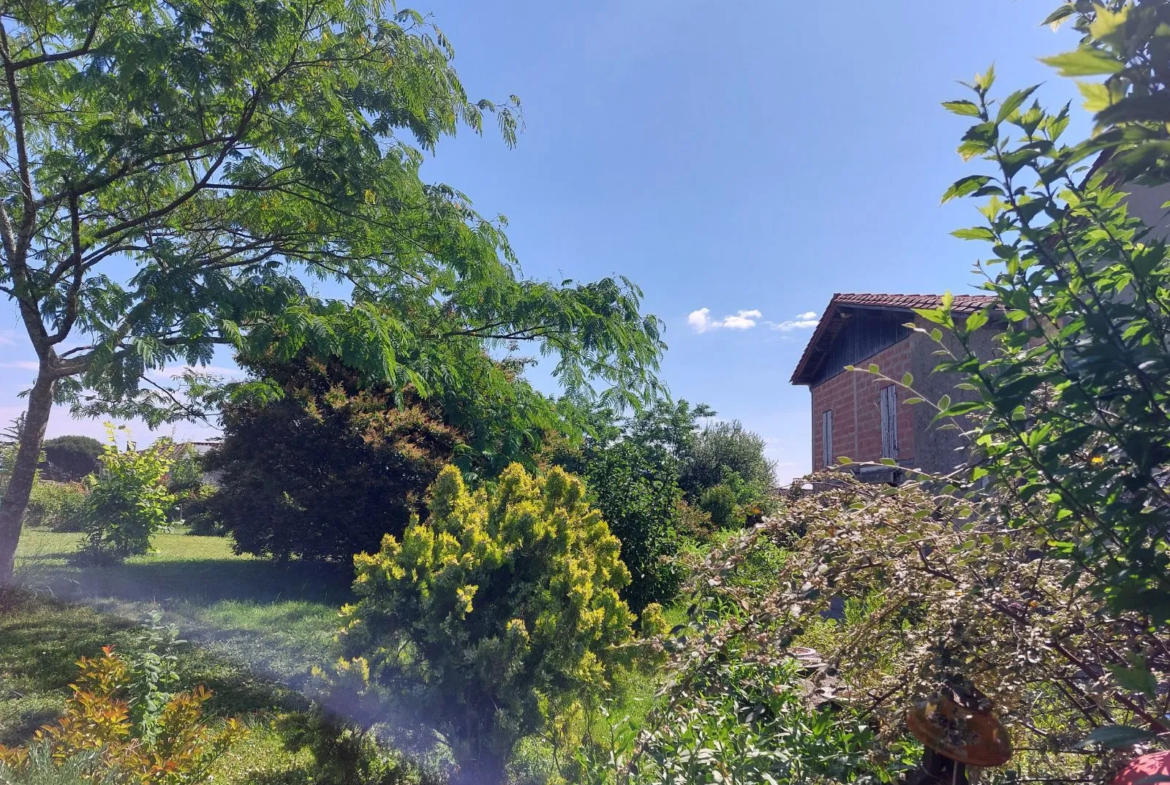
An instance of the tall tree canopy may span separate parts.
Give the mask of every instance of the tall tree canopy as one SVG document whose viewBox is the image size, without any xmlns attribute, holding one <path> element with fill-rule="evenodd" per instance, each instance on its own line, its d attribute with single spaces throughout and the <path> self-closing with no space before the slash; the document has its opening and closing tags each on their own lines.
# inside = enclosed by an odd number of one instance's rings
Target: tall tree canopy
<svg viewBox="0 0 1170 785">
<path fill-rule="evenodd" d="M 8 577 L 38 453 L 53 399 L 78 401 L 86 389 L 89 413 L 138 411 L 157 400 L 140 392 L 145 372 L 171 362 L 206 363 L 219 343 L 253 354 L 273 349 L 286 358 L 303 351 L 333 356 L 379 380 L 426 395 L 463 373 L 449 350 L 452 342 L 531 341 L 556 358 L 555 374 L 570 391 L 591 393 L 591 379 L 604 379 L 613 396 L 650 395 L 660 352 L 659 321 L 639 313 L 640 291 L 625 279 L 553 284 L 523 279 L 500 226 L 478 215 L 458 190 L 421 181 L 422 155 L 461 126 L 480 132 L 485 115 L 495 115 L 507 144 L 515 142 L 518 102 L 469 101 L 452 65 L 453 52 L 443 33 L 413 11 L 388 14 L 379 0 L 27 0 L 0 3 L 0 156 L 0 236 L 3 256 L 0 290 L 16 303 L 40 365 L 29 396 L 28 426 L 0 512 L 0 580 Z M 331 299 L 313 288 L 317 280 L 346 295 Z M 155 416 L 186 414 L 176 407 Z"/>
</svg>

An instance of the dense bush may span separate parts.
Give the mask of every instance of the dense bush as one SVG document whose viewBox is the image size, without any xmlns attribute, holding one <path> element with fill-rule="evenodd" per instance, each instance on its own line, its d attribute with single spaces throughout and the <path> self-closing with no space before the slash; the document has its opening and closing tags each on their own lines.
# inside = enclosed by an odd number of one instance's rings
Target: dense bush
<svg viewBox="0 0 1170 785">
<path fill-rule="evenodd" d="M 708 515 L 713 525 L 719 528 L 727 528 L 736 523 L 742 523 L 742 519 L 739 514 L 739 508 L 735 492 L 730 486 L 721 483 L 705 490 L 699 500 L 699 508 Z"/>
<path fill-rule="evenodd" d="M 563 452 L 559 457 L 563 463 L 578 470 L 587 483 L 588 497 L 621 543 L 621 558 L 631 573 L 632 579 L 621 595 L 636 613 L 651 603 L 668 602 L 677 592 L 680 571 L 669 561 L 679 547 L 679 526 L 682 496 L 675 480 L 676 464 L 669 455 L 632 440 L 624 440 L 610 445 L 590 444 L 570 457 Z"/>
<path fill-rule="evenodd" d="M 836 713 L 827 703 L 815 708 L 806 699 L 807 686 L 794 659 L 761 662 L 745 658 L 733 649 L 720 661 L 693 675 L 668 707 L 640 734 L 620 716 L 605 741 L 584 744 L 566 773 L 568 781 L 582 785 L 659 785 L 664 782 L 709 785 L 728 783 L 889 783 L 911 766 L 906 744 L 876 766 L 869 758 L 877 738 L 873 728 L 857 715 Z"/>
<path fill-rule="evenodd" d="M 88 496 L 84 511 L 86 540 L 80 552 L 81 558 L 101 562 L 119 562 L 130 556 L 147 553 L 150 549 L 152 535 L 167 524 L 168 513 L 174 502 L 174 496 L 166 489 L 165 480 L 173 459 L 173 444 L 162 438 L 146 449 L 137 450 L 134 442 L 128 442 L 125 450 L 118 450 L 111 431 L 110 441 L 103 450 L 100 473 L 87 479 Z"/>
<path fill-rule="evenodd" d="M 200 512 L 219 522 L 233 535 L 237 551 L 259 555 L 350 561 L 355 553 L 375 551 L 385 533 L 401 535 L 412 513 L 422 510 L 422 497 L 442 467 L 452 459 L 462 437 L 434 415 L 434 410 L 409 391 L 400 399 L 391 389 L 363 385 L 359 377 L 339 366 L 307 362 L 272 367 L 267 371 L 283 381 L 283 397 L 265 404 L 246 401 L 228 406 L 224 412 L 224 437 L 221 445 L 205 457 L 205 466 L 219 473 L 219 489 Z"/>
<path fill-rule="evenodd" d="M 213 730 L 203 721 L 203 706 L 212 694 L 201 686 L 189 692 L 175 694 L 148 709 L 136 709 L 135 674 L 131 664 L 107 647 L 98 659 L 81 658 L 78 662 L 79 674 L 71 688 L 72 695 L 61 718 L 37 732 L 32 748 L 7 749 L 0 745 L 0 763 L 23 779 L 35 766 L 37 774 L 45 774 L 46 763 L 80 774 L 84 781 L 114 785 L 194 785 L 208 780 L 210 767 L 224 750 L 246 733 L 237 721 L 229 719 L 221 730 Z M 148 717 L 149 734 L 141 732 L 145 723 L 133 720 L 136 713 Z"/>
<path fill-rule="evenodd" d="M 42 448 L 53 479 L 64 481 L 78 481 L 97 471 L 99 459 L 103 453 L 103 445 L 99 440 L 86 436 L 68 435 L 45 440 Z"/>
<path fill-rule="evenodd" d="M 84 485 L 72 482 L 56 482 L 38 479 L 33 487 L 25 515 L 25 523 L 30 526 L 47 528 L 54 531 L 69 532 L 83 531 L 85 524 L 85 510 L 88 494 Z"/>
<path fill-rule="evenodd" d="M 660 401 L 624 419 L 603 408 L 578 415 L 586 421 L 587 438 L 577 447 L 558 441 L 548 453 L 549 461 L 585 478 L 590 499 L 622 542 L 622 558 L 634 577 L 622 596 L 636 611 L 652 602 L 669 602 L 676 592 L 681 573 L 673 561 L 684 539 L 707 540 L 715 529 L 740 526 L 772 509 L 771 465 L 763 454 L 764 440 L 734 424 L 700 430 L 700 420 L 715 415 L 708 406 Z M 751 481 L 745 481 L 737 471 L 748 471 Z M 685 477 L 690 484 L 689 492 L 682 485 Z"/>
<path fill-rule="evenodd" d="M 1162 714 L 1170 671 L 1163 640 L 1143 612 L 1113 613 L 1087 590 L 1092 578 L 1071 575 L 1060 559 L 1036 557 L 1052 550 L 1043 531 L 1015 529 L 1007 522 L 971 521 L 971 511 L 949 495 L 934 495 L 911 485 L 895 489 L 859 483 L 843 474 L 816 476 L 826 491 L 792 499 L 781 517 L 730 537 L 696 563 L 689 582 L 690 622 L 663 642 L 671 655 L 668 706 L 695 704 L 689 684 L 706 681 L 712 690 L 738 691 L 740 676 L 723 670 L 737 659 L 780 667 L 796 645 L 813 645 L 833 668 L 832 680 L 820 673 L 811 684 L 867 712 L 881 737 L 867 746 L 866 765 L 882 769 L 884 752 L 905 742 L 904 713 L 913 700 L 951 684 L 971 684 L 991 699 L 1012 733 L 1018 752 L 1006 776 L 1049 778 L 1102 776 L 1113 760 L 1090 736 L 1099 725 L 1132 724 L 1129 741 L 1150 740 L 1165 729 Z M 676 728 L 674 709 L 666 708 L 652 716 L 649 727 Z M 823 621 L 839 601 L 845 601 L 846 621 Z M 806 534 L 793 541 L 789 520 L 800 521 Z"/>
<path fill-rule="evenodd" d="M 339 666 L 336 678 L 357 680 L 361 689 L 381 688 L 396 710 L 441 733 L 460 767 L 459 782 L 493 785 L 503 782 L 505 765 L 519 739 L 540 729 L 548 716 L 576 699 L 605 688 L 622 644 L 630 639 L 633 615 L 617 594 L 630 578 L 618 556 L 619 544 L 598 513 L 585 502 L 583 483 L 556 467 L 540 478 L 529 475 L 519 464 L 507 468 L 494 491 L 468 492 L 456 467 L 445 468 L 430 492 L 428 520 L 412 522 L 401 539 L 387 535 L 377 554 L 355 556 L 357 604 L 342 610 L 348 620 L 342 640 L 352 660 Z"/>
<path fill-rule="evenodd" d="M 698 433 L 691 446 L 683 455 L 679 483 L 686 493 L 693 498 L 700 498 L 705 490 L 725 482 L 733 473 L 759 497 L 766 495 L 775 482 L 773 461 L 768 460 L 764 453 L 766 442 L 761 436 L 745 429 L 739 421 L 721 422 L 710 423 Z"/>
</svg>

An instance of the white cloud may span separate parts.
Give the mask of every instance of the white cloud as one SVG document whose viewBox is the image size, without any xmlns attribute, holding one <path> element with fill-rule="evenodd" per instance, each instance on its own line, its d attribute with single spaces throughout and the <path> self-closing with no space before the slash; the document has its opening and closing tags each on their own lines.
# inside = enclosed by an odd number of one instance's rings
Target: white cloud
<svg viewBox="0 0 1170 785">
<path fill-rule="evenodd" d="M 818 322 L 818 313 L 811 311 L 798 314 L 792 319 L 776 323 L 770 323 L 771 329 L 787 332 L 794 330 L 809 329 L 815 327 Z"/>
<path fill-rule="evenodd" d="M 692 312 L 688 316 L 688 324 L 697 332 L 701 333 L 711 330 L 722 328 L 744 330 L 755 327 L 763 314 L 757 309 L 741 310 L 733 315 L 726 316 L 721 319 L 711 319 L 709 308 L 705 307 Z"/>
<path fill-rule="evenodd" d="M 15 333 L 14 331 L 7 330 L 5 331 L 0 331 L 0 346 L 8 346 L 15 345 L 14 337 Z"/>
<path fill-rule="evenodd" d="M 27 370 L 35 371 L 39 370 L 39 364 L 35 361 L 12 361 L 10 362 L 4 362 L 0 363 L 0 368 Z"/>
</svg>

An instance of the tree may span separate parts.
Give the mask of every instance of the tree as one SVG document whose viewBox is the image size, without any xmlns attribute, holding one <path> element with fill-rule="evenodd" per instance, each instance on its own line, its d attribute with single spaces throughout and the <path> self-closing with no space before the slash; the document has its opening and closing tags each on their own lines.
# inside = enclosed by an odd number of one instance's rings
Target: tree
<svg viewBox="0 0 1170 785">
<path fill-rule="evenodd" d="M 1045 60 L 1066 77 L 1103 76 L 1105 80 L 1078 83 L 1097 124 L 1094 135 L 1082 141 L 1067 141 L 1068 106 L 1051 113 L 1029 99 L 1036 86 L 1015 91 L 998 101 L 992 99 L 993 70 L 975 78 L 969 99 L 947 102 L 946 108 L 973 121 L 958 151 L 965 159 L 984 159 L 993 173 L 966 176 L 949 187 L 943 200 L 965 196 L 981 199 L 986 224 L 956 231 L 959 238 L 990 242 L 994 257 L 981 267 L 1008 320 L 997 357 L 982 362 L 972 349 L 973 336 L 989 321 L 986 313 L 956 320 L 948 305 L 922 314 L 955 334 L 958 344 L 939 370 L 963 373 L 974 400 L 939 402 L 939 418 L 970 417 L 969 435 L 981 454 L 968 479 L 993 478 L 999 514 L 1020 529 L 1045 531 L 1052 547 L 1050 558 L 1063 559 L 1071 581 L 1089 574 L 1093 588 L 1117 612 L 1138 611 L 1158 626 L 1170 621 L 1170 498 L 1165 487 L 1170 464 L 1170 258 L 1165 240 L 1132 214 L 1127 196 L 1140 183 L 1155 185 L 1170 182 L 1166 117 L 1170 99 L 1164 65 L 1170 57 L 1170 4 L 1164 0 L 1109 2 L 1083 0 L 1061 5 L 1047 20 L 1055 24 L 1072 17 L 1084 37 L 1077 49 Z"/>
<path fill-rule="evenodd" d="M 46 440 L 43 446 L 46 459 L 63 481 L 78 481 L 97 470 L 98 460 L 103 452 L 103 444 L 93 437 L 68 435 Z"/>
<path fill-rule="evenodd" d="M 691 447 L 684 456 L 680 484 L 692 498 L 699 498 L 707 490 L 729 479 L 729 473 L 733 473 L 745 483 L 754 488 L 759 496 L 768 492 L 774 483 L 774 462 L 767 459 L 764 453 L 766 442 L 761 436 L 746 429 L 738 420 L 729 422 L 722 421 L 707 425 L 695 438 Z"/>
<path fill-rule="evenodd" d="M 669 561 L 681 545 L 680 518 L 684 502 L 678 482 L 681 458 L 692 450 L 698 429 L 697 420 L 715 413 L 703 404 L 692 407 L 684 400 L 675 403 L 660 401 L 627 418 L 605 408 L 567 414 L 583 419 L 588 436 L 579 447 L 560 442 L 551 452 L 551 462 L 585 479 L 588 497 L 621 542 L 621 557 L 633 577 L 622 593 L 623 599 L 639 614 L 648 604 L 669 602 L 676 593 L 681 576 L 678 568 Z"/>
<path fill-rule="evenodd" d="M 342 610 L 348 621 L 342 639 L 352 660 L 338 669 L 341 674 L 363 674 L 369 685 L 380 686 L 401 711 L 411 713 L 444 735 L 460 767 L 459 782 L 494 785 L 505 781 L 505 766 L 517 741 L 542 727 L 546 702 L 555 709 L 569 699 L 603 688 L 619 653 L 616 646 L 630 640 L 633 616 L 617 594 L 630 578 L 618 556 L 619 544 L 598 512 L 586 504 L 582 482 L 556 467 L 542 477 L 530 476 L 518 463 L 505 470 L 496 489 L 468 492 L 456 467 L 445 468 L 430 492 L 428 520 L 412 522 L 401 539 L 387 535 L 378 553 L 355 556 L 357 603 Z"/>
<path fill-rule="evenodd" d="M 518 102 L 469 101 L 452 65 L 453 51 L 441 32 L 414 11 L 384 17 L 378 0 L 325 0 L 307 5 L 289 0 L 79 0 L 33 0 L 0 9 L 2 193 L 0 204 L 0 290 L 15 303 L 40 365 L 28 397 L 28 424 L 0 510 L 0 582 L 9 579 L 22 516 L 53 400 L 71 401 L 81 414 L 145 415 L 151 423 L 203 413 L 144 375 L 171 362 L 206 364 L 220 344 L 255 355 L 273 346 L 286 360 L 304 350 L 333 356 L 379 380 L 428 395 L 462 373 L 450 348 L 453 343 L 531 342 L 556 359 L 555 374 L 570 392 L 588 396 L 594 378 L 609 383 L 612 398 L 651 396 L 661 344 L 658 320 L 639 314 L 640 291 L 625 279 L 554 284 L 522 279 L 499 221 L 484 220 L 457 189 L 420 180 L 422 155 L 461 126 L 480 132 L 485 114 L 495 113 L 506 143 L 515 142 Z M 311 284 L 320 279 L 342 298 L 318 294 Z"/>
<path fill-rule="evenodd" d="M 397 404 L 395 391 L 384 386 L 363 386 L 359 374 L 334 362 L 326 364 L 307 357 L 288 364 L 269 364 L 262 373 L 282 385 L 283 396 L 265 404 L 242 402 L 224 408 L 224 440 L 207 457 L 207 467 L 220 475 L 219 487 L 210 500 L 210 515 L 232 533 L 237 551 L 259 555 L 350 561 L 356 553 L 376 551 L 385 533 L 401 536 L 412 514 L 422 511 L 423 495 L 463 441 L 460 432 L 444 423 L 434 402 L 424 402 L 411 390 Z"/>
</svg>

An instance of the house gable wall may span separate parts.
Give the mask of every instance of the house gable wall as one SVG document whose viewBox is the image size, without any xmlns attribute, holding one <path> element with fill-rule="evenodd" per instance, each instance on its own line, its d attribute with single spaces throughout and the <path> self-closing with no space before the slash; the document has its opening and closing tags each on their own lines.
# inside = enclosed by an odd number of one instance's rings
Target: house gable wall
<svg viewBox="0 0 1170 785">
<path fill-rule="evenodd" d="M 847 456 L 855 461 L 878 461 L 882 456 L 881 391 L 889 382 L 862 371 L 850 373 L 842 369 L 810 387 L 812 403 L 812 464 L 815 469 L 823 468 L 822 451 L 822 421 L 825 410 L 833 411 L 832 456 Z M 897 379 L 910 370 L 916 344 L 922 343 L 922 336 L 906 330 L 902 339 L 872 354 L 857 358 L 851 363 L 862 367 L 876 363 L 884 375 Z M 897 408 L 898 464 L 914 466 L 916 446 L 914 408 L 902 402 L 910 395 L 899 388 Z"/>
</svg>

